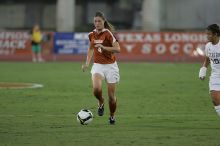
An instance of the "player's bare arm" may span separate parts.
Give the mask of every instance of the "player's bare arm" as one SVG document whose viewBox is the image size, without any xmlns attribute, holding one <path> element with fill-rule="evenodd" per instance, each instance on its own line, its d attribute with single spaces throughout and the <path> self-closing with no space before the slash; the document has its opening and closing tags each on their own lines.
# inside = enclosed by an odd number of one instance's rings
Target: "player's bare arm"
<svg viewBox="0 0 220 146">
<path fill-rule="evenodd" d="M 93 48 L 91 44 L 90 45 L 87 52 L 87 56 L 86 63 L 82 65 L 82 69 L 84 73 L 85 72 L 89 66 L 90 63 L 93 55 Z"/>
<path fill-rule="evenodd" d="M 209 66 L 210 62 L 210 61 L 209 57 L 206 57 L 204 63 L 203 62 L 203 67 L 207 67 L 206 68 Z"/>
<path fill-rule="evenodd" d="M 103 46 L 102 44 L 96 44 L 95 47 L 99 48 L 100 46 L 101 49 L 109 51 L 109 52 L 120 53 L 120 46 L 118 42 L 117 41 L 113 43 L 112 42 L 112 47 Z"/>
</svg>

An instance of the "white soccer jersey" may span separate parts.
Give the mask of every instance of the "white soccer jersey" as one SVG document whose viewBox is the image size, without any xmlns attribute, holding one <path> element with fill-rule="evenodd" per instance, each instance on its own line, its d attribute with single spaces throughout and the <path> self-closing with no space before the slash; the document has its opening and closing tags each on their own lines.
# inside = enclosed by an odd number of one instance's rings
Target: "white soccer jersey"
<svg viewBox="0 0 220 146">
<path fill-rule="evenodd" d="M 209 57 L 211 65 L 211 69 L 212 69 L 211 73 L 211 77 L 218 78 L 220 78 L 220 42 L 219 40 L 218 44 L 214 45 L 210 42 L 206 44 L 205 49 L 206 56 Z"/>
</svg>

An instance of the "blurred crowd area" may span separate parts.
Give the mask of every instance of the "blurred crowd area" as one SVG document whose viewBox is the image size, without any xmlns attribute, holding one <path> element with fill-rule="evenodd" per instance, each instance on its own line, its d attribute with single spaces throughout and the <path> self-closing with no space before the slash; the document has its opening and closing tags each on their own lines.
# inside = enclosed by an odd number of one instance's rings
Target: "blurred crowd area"
<svg viewBox="0 0 220 146">
<path fill-rule="evenodd" d="M 84 32 L 90 31 L 93 27 L 93 17 L 96 11 L 101 11 L 105 13 L 107 19 L 115 26 L 117 30 L 148 31 L 165 31 L 176 30 L 174 31 L 203 30 L 208 25 L 212 23 L 220 23 L 220 9 L 218 8 L 220 4 L 220 0 L 143 0 L 0 0 L 0 30 L 24 30 L 31 29 L 32 25 L 39 24 L 43 30 L 62 31 L 59 27 L 60 20 L 66 23 L 69 19 L 71 27 L 63 30 L 67 31 Z M 63 21 L 64 14 L 66 15 Z"/>
</svg>

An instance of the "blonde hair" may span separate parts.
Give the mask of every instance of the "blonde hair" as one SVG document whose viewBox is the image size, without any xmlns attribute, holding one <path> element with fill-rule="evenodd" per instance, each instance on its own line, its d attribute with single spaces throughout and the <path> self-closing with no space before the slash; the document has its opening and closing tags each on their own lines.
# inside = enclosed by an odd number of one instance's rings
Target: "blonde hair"
<svg viewBox="0 0 220 146">
<path fill-rule="evenodd" d="M 104 28 L 106 28 L 110 30 L 111 32 L 115 32 L 115 28 L 112 24 L 107 21 L 103 13 L 99 11 L 97 13 L 96 11 L 95 17 L 99 17 L 103 19 L 104 21 Z"/>
</svg>

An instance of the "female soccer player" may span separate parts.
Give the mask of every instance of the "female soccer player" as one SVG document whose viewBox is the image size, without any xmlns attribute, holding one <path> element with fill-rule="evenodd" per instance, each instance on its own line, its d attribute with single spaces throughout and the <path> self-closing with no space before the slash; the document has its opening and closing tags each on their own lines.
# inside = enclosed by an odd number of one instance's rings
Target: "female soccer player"
<svg viewBox="0 0 220 146">
<path fill-rule="evenodd" d="M 202 67 L 200 69 L 199 74 L 199 78 L 202 80 L 204 80 L 206 75 L 206 71 L 209 64 L 211 63 L 211 69 L 212 69 L 210 78 L 209 83 L 209 88 L 211 95 L 212 101 L 215 107 L 215 109 L 218 115 L 220 116 L 220 39 L 219 41 L 220 35 L 220 29 L 218 25 L 217 24 L 213 24 L 208 26 L 206 31 L 208 42 L 205 47 L 205 51 L 206 57 Z"/>
<path fill-rule="evenodd" d="M 114 31 L 114 27 L 107 21 L 102 12 L 96 12 L 95 16 L 94 17 L 94 23 L 95 29 L 91 32 L 89 34 L 90 46 L 88 49 L 86 63 L 82 66 L 82 70 L 85 71 L 88 67 L 90 63 L 91 59 L 94 53 L 94 63 L 91 70 L 92 77 L 93 91 L 94 96 L 98 99 L 98 115 L 101 116 L 104 114 L 104 99 L 102 95 L 102 81 L 104 78 L 107 84 L 109 101 L 110 116 L 109 119 L 109 123 L 111 124 L 115 124 L 116 99 L 115 93 L 116 87 L 116 83 L 119 82 L 119 70 L 114 53 L 119 53 L 120 51 L 120 47 L 118 42 L 114 36 L 112 32 Z"/>
</svg>

